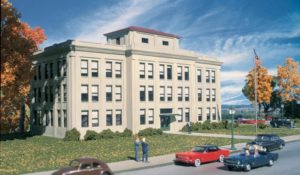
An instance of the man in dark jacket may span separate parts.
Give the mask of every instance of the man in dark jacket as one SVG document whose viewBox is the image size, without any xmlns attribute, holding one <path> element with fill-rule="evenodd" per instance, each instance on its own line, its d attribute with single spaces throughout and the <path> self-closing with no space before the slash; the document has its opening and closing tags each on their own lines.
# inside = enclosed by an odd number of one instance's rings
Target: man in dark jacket
<svg viewBox="0 0 300 175">
<path fill-rule="evenodd" d="M 145 162 L 149 163 L 148 159 L 148 155 L 149 147 L 147 142 L 146 144 L 146 138 L 143 138 L 142 141 L 142 153 L 143 153 L 142 157 L 142 161 Z"/>
</svg>

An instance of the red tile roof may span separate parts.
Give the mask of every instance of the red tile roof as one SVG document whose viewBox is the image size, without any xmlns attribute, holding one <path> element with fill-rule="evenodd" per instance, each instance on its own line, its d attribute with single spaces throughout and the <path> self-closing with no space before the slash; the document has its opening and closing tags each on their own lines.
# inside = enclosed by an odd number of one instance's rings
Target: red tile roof
<svg viewBox="0 0 300 175">
<path fill-rule="evenodd" d="M 116 32 L 129 31 L 136 31 L 140 32 L 153 34 L 165 36 L 172 37 L 179 39 L 180 39 L 180 36 L 172 34 L 159 31 L 151 29 L 148 29 L 140 27 L 135 26 L 131 26 L 129 27 L 115 31 L 104 34 L 106 36 L 108 36 Z"/>
</svg>

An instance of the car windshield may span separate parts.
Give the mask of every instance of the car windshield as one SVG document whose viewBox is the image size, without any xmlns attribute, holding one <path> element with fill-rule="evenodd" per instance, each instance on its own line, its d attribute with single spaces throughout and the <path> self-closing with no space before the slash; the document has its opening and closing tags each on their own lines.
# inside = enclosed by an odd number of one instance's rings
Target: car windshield
<svg viewBox="0 0 300 175">
<path fill-rule="evenodd" d="M 80 162 L 76 160 L 72 160 L 69 165 L 69 166 L 74 167 L 78 167 L 80 164 Z"/>
<path fill-rule="evenodd" d="M 259 135 L 261 136 L 257 136 L 256 139 L 256 140 L 261 141 L 269 141 L 270 139 L 270 137 L 269 136 Z"/>
<path fill-rule="evenodd" d="M 199 146 L 197 146 L 193 148 L 192 151 L 193 152 L 204 152 L 205 151 L 205 147 Z"/>
</svg>

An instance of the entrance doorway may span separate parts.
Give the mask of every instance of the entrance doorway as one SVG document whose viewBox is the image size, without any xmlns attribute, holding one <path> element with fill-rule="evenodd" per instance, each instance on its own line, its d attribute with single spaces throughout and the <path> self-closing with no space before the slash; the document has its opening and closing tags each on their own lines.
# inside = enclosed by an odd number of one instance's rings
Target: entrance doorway
<svg viewBox="0 0 300 175">
<path fill-rule="evenodd" d="M 160 115 L 161 129 L 164 131 L 170 131 L 170 125 L 171 121 L 172 109 L 170 108 L 164 108 L 160 109 Z"/>
</svg>

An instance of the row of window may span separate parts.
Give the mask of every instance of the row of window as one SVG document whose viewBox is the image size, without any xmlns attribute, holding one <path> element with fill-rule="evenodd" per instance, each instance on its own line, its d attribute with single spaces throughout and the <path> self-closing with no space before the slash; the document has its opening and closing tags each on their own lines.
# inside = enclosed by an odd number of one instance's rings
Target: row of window
<svg viewBox="0 0 300 175">
<path fill-rule="evenodd" d="M 122 101 L 122 86 L 118 85 L 114 86 L 110 85 L 107 85 L 106 88 L 106 101 L 113 101 L 113 89 L 115 93 L 115 101 Z M 82 85 L 81 86 L 81 101 L 84 102 L 88 102 L 89 100 L 89 85 L 84 84 Z M 99 86 L 97 85 L 91 85 L 91 87 L 90 87 L 92 98 L 91 96 L 91 101 L 95 102 L 99 101 Z"/>
<path fill-rule="evenodd" d="M 115 71 L 115 77 L 117 78 L 121 78 L 122 76 L 121 71 L 122 73 L 122 64 L 123 63 L 119 62 L 106 61 L 105 66 L 106 71 L 105 73 L 106 77 L 111 78 L 113 77 L 113 68 Z M 91 76 L 94 77 L 98 77 L 99 75 L 99 62 L 95 60 L 92 60 L 90 64 L 91 64 Z M 88 60 L 81 60 L 81 76 L 86 77 L 89 75 L 89 64 Z"/>
<path fill-rule="evenodd" d="M 97 110 L 92 110 L 91 113 L 91 117 L 88 115 L 90 115 L 88 110 L 82 110 L 81 113 L 81 127 L 88 127 L 90 126 L 95 127 L 99 127 L 99 111 Z M 115 120 L 115 125 L 118 126 L 122 125 L 122 110 L 120 109 L 116 109 L 118 110 L 106 110 L 106 126 L 113 126 L 114 124 L 113 120 L 114 122 Z"/>
<path fill-rule="evenodd" d="M 39 110 L 34 110 L 33 113 L 33 124 L 39 126 L 49 126 L 54 127 L 52 126 L 58 127 L 62 127 L 62 126 L 66 128 L 67 126 L 67 110 L 57 110 L 57 124 L 54 124 L 54 119 L 53 110 L 43 110 L 45 111 Z"/>
<path fill-rule="evenodd" d="M 37 70 L 35 71 L 37 71 L 34 77 L 34 80 L 42 80 L 42 78 L 47 79 L 52 79 L 56 74 L 56 77 L 61 77 L 61 75 L 66 76 L 67 76 L 67 67 L 66 60 L 57 60 L 55 63 L 51 62 L 52 63 L 48 63 L 40 64 L 36 66 Z M 42 70 L 44 70 L 43 74 L 42 71 Z M 43 75 L 45 76 L 42 76 Z"/>
<path fill-rule="evenodd" d="M 57 102 L 61 102 L 62 101 L 61 96 L 61 85 L 57 85 L 55 89 L 53 86 L 46 86 L 43 88 L 33 88 L 33 95 L 32 102 L 35 103 L 39 103 L 43 102 L 42 95 L 43 93 L 44 95 L 44 101 L 47 102 L 54 102 L 54 93 L 53 91 L 55 90 L 55 94 L 57 95 Z M 65 84 L 62 85 L 63 93 L 63 102 L 67 102 L 67 85 Z"/>
<path fill-rule="evenodd" d="M 149 39 L 144 37 L 142 37 L 141 40 L 142 43 L 148 44 L 149 43 Z M 163 47 L 164 46 L 168 46 L 169 44 L 169 42 L 164 40 L 162 42 Z M 117 43 L 118 45 L 118 41 L 117 39 Z"/>
</svg>

